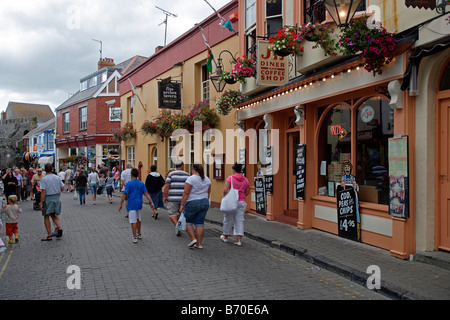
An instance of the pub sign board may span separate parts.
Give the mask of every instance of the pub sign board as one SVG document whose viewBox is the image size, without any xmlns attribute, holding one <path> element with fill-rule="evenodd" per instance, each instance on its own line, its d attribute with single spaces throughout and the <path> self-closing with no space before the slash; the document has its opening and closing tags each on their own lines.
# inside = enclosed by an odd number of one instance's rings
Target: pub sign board
<svg viewBox="0 0 450 320">
<path fill-rule="evenodd" d="M 349 239 L 355 241 L 361 241 L 361 222 L 359 210 L 358 197 L 357 193 L 351 186 L 346 186 L 345 189 L 338 185 L 337 190 L 337 204 L 338 226 L 338 236 Z"/>
<path fill-rule="evenodd" d="M 159 108 L 168 109 L 181 110 L 181 84 L 176 82 L 166 82 L 162 81 L 158 83 L 158 88 Z"/>
</svg>

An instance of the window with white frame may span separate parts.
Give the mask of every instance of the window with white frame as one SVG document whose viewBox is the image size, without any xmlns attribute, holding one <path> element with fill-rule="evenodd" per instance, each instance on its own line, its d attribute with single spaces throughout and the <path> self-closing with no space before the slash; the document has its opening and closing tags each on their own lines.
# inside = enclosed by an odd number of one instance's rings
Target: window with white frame
<svg viewBox="0 0 450 320">
<path fill-rule="evenodd" d="M 127 149 L 127 162 L 131 164 L 134 169 L 135 166 L 135 147 L 133 146 L 128 146 Z"/>
<path fill-rule="evenodd" d="M 246 12 L 245 21 L 245 28 L 246 30 L 250 28 L 256 24 L 256 0 L 245 0 L 245 14 Z"/>
<path fill-rule="evenodd" d="M 266 0 L 266 32 L 267 36 L 274 36 L 279 32 L 276 30 L 281 30 L 283 27 L 283 7 L 282 5 L 283 1 L 271 0 Z"/>
<path fill-rule="evenodd" d="M 87 80 L 82 82 L 81 81 L 80 87 L 80 91 L 83 91 L 88 89 L 88 82 Z"/>
<path fill-rule="evenodd" d="M 202 75 L 201 79 L 202 83 L 202 100 L 204 100 L 209 99 L 210 95 L 209 75 L 209 71 L 206 65 L 203 65 L 202 68 Z"/>
<path fill-rule="evenodd" d="M 175 170 L 175 164 L 177 160 L 177 156 L 172 154 L 175 154 L 174 150 L 175 150 L 177 142 L 175 139 L 169 139 L 168 146 L 168 165 L 169 171 L 171 170 Z"/>
<path fill-rule="evenodd" d="M 87 107 L 82 107 L 79 109 L 80 115 L 80 130 L 86 130 L 87 128 Z"/>
<path fill-rule="evenodd" d="M 63 114 L 63 129 L 64 133 L 68 133 L 70 129 L 69 123 L 70 119 L 70 115 L 69 112 L 67 112 Z"/>
</svg>

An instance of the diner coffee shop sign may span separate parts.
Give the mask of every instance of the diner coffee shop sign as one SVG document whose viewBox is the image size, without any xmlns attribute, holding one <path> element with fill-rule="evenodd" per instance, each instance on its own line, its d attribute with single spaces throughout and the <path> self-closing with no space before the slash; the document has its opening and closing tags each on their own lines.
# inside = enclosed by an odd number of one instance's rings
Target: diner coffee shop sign
<svg viewBox="0 0 450 320">
<path fill-rule="evenodd" d="M 259 40 L 258 43 L 257 75 L 257 84 L 261 86 L 281 86 L 287 84 L 289 79 L 288 74 L 288 70 L 289 62 L 288 57 L 281 57 L 276 55 L 271 51 L 269 49 L 269 41 L 265 40 Z"/>
</svg>

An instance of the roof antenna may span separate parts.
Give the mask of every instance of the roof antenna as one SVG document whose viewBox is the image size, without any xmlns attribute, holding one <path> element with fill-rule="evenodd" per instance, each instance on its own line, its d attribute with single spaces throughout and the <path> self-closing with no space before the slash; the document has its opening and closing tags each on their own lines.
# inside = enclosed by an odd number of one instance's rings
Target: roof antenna
<svg viewBox="0 0 450 320">
<path fill-rule="evenodd" d="M 163 12 L 166 16 L 165 20 L 161 23 L 159 25 L 165 24 L 165 35 L 164 46 L 166 46 L 167 36 L 167 32 L 168 16 L 177 17 L 177 15 L 169 12 L 157 6 L 155 6 L 155 7 Z"/>
<path fill-rule="evenodd" d="M 100 51 L 99 49 L 100 53 L 100 62 L 102 59 L 102 41 L 93 39 L 92 40 L 100 43 Z"/>
</svg>

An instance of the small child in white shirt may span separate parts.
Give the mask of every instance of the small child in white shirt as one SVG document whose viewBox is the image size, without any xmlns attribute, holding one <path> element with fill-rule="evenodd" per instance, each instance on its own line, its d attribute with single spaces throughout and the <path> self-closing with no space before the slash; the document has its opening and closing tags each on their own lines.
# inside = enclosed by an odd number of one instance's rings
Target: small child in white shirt
<svg viewBox="0 0 450 320">
<path fill-rule="evenodd" d="M 16 203 L 18 199 L 16 195 L 12 195 L 8 197 L 8 205 L 2 207 L 2 212 L 5 216 L 6 230 L 6 234 L 9 238 L 8 244 L 13 244 L 13 236 L 15 236 L 15 242 L 19 242 L 18 231 L 18 226 L 19 214 L 22 210 Z"/>
</svg>

